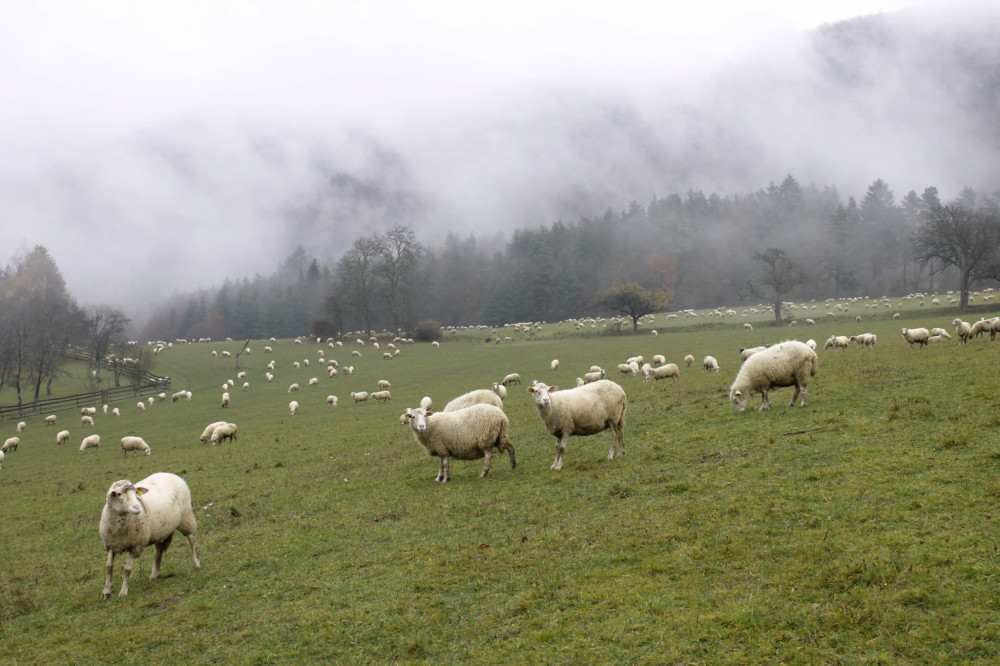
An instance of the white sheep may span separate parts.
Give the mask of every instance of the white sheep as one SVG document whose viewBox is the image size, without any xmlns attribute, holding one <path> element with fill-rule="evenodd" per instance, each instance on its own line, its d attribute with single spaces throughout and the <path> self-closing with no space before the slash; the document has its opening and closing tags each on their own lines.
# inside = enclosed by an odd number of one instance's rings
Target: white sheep
<svg viewBox="0 0 1000 666">
<path fill-rule="evenodd" d="M 730 399 L 738 412 L 744 411 L 751 396 L 756 393 L 762 393 L 762 403 L 761 410 L 769 409 L 768 392 L 774 388 L 789 386 L 794 386 L 795 390 L 789 406 L 793 406 L 801 393 L 802 398 L 801 405 L 806 405 L 808 378 L 815 375 L 818 365 L 818 358 L 816 352 L 800 341 L 785 341 L 754 354 L 743 363 L 730 390 Z"/>
<path fill-rule="evenodd" d="M 92 416 L 96 415 L 97 411 L 96 407 L 85 407 L 81 409 L 81 416 L 87 415 L 88 416 Z"/>
<path fill-rule="evenodd" d="M 390 389 L 391 387 L 391 383 L 387 380 L 378 380 L 378 388 L 383 389 Z"/>
<path fill-rule="evenodd" d="M 294 400 L 289 402 L 288 407 L 289 407 L 290 415 L 292 416 L 296 415 L 297 411 L 299 407 L 299 403 Z"/>
<path fill-rule="evenodd" d="M 874 347 L 877 342 L 877 335 L 870 333 L 864 333 L 850 337 L 850 342 L 861 345 L 865 347 Z"/>
<path fill-rule="evenodd" d="M 15 436 L 7 439 L 4 443 L 0 449 L 0 451 L 4 452 L 17 450 L 20 443 L 20 438 Z"/>
<path fill-rule="evenodd" d="M 741 361 L 744 361 L 754 354 L 767 348 L 766 346 L 759 346 L 751 348 L 741 348 L 740 353 Z"/>
<path fill-rule="evenodd" d="M 717 361 L 714 357 L 709 355 L 703 359 L 703 367 L 706 372 L 719 372 L 719 366 Z"/>
<path fill-rule="evenodd" d="M 351 392 L 350 395 L 356 405 L 361 402 L 367 401 L 369 397 L 369 393 L 365 391 L 360 392 Z"/>
<path fill-rule="evenodd" d="M 112 416 L 115 417 L 120 417 L 121 414 L 119 408 L 115 407 L 116 408 L 112 408 Z"/>
<path fill-rule="evenodd" d="M 313 377 L 308 380 L 308 385 L 311 386 L 318 386 L 319 382 L 318 378 L 317 377 Z"/>
<path fill-rule="evenodd" d="M 553 359 L 550 364 L 550 369 L 554 371 L 559 369 L 559 360 L 557 359 Z"/>
<path fill-rule="evenodd" d="M 56 423 L 57 419 L 56 415 L 52 414 L 45 417 L 44 420 L 45 425 L 51 425 Z"/>
<path fill-rule="evenodd" d="M 139 452 L 144 452 L 147 456 L 151 454 L 151 450 L 148 444 L 141 437 L 135 436 L 126 436 L 121 439 L 122 456 L 126 456 L 129 451 L 132 451 L 134 455 Z"/>
<path fill-rule="evenodd" d="M 753 330 L 753 326 L 749 322 L 745 322 L 742 327 L 746 330 L 751 331 Z M 807 323 L 812 321 L 811 320 L 807 320 Z"/>
<path fill-rule="evenodd" d="M 626 363 L 622 363 L 617 365 L 617 369 L 621 375 L 634 375 L 634 365 Z"/>
<path fill-rule="evenodd" d="M 537 382 L 526 390 L 531 393 L 538 415 L 550 433 L 557 437 L 556 458 L 550 469 L 560 470 L 563 465 L 563 457 L 570 436 L 577 435 L 586 436 L 596 434 L 610 428 L 612 432 L 612 442 L 607 461 L 625 454 L 625 445 L 623 436 L 627 398 L 623 389 L 617 384 L 609 380 L 601 380 L 590 384 L 562 391 Z"/>
<path fill-rule="evenodd" d="M 693 363 L 695 359 L 694 359 L 693 355 L 689 354 L 684 357 L 684 361 L 687 367 L 690 367 Z"/>
<path fill-rule="evenodd" d="M 222 394 L 221 403 L 221 408 L 225 408 L 229 407 L 230 403 L 230 393 L 226 392 Z"/>
<path fill-rule="evenodd" d="M 250 389 L 250 383 L 248 382 L 244 382 L 242 388 L 243 391 L 246 391 Z"/>
<path fill-rule="evenodd" d="M 990 321 L 983 319 L 971 324 L 970 335 L 970 339 L 990 332 Z"/>
<path fill-rule="evenodd" d="M 657 354 L 652 357 L 652 364 L 655 366 L 663 365 L 666 363 L 665 356 L 660 354 Z"/>
<path fill-rule="evenodd" d="M 506 375 L 500 383 L 504 386 L 507 386 L 513 384 L 521 385 L 521 379 L 519 373 L 512 373 L 507 375 Z"/>
<path fill-rule="evenodd" d="M 89 448 L 98 448 L 100 441 L 100 436 L 97 434 L 93 434 L 83 439 L 80 446 L 79 450 L 82 455 Z"/>
<path fill-rule="evenodd" d="M 488 404 L 503 409 L 503 402 L 499 395 L 490 390 L 480 389 L 468 392 L 457 397 L 446 404 L 443 411 L 450 412 L 465 408 L 475 404 Z"/>
<path fill-rule="evenodd" d="M 81 426 L 85 425 L 89 425 L 90 427 L 94 427 L 94 421 L 92 417 L 88 415 L 84 415 L 86 416 L 81 416 Z"/>
<path fill-rule="evenodd" d="M 144 402 L 142 401 L 138 401 L 136 407 L 137 407 L 137 411 L 141 411 L 139 412 L 145 411 L 146 406 Z"/>
<path fill-rule="evenodd" d="M 338 402 L 337 396 L 333 395 L 327 395 L 326 400 L 327 404 L 332 407 L 336 407 Z"/>
<path fill-rule="evenodd" d="M 16 431 L 19 433 L 23 432 L 26 428 L 26 422 L 22 421 L 18 423 L 16 427 Z"/>
<path fill-rule="evenodd" d="M 825 342 L 824 349 L 846 349 L 850 343 L 850 339 L 846 336 L 833 335 Z"/>
<path fill-rule="evenodd" d="M 100 524 L 100 535 L 107 553 L 106 578 L 101 597 L 108 599 L 111 595 L 114 559 L 118 553 L 128 552 L 119 597 L 128 595 L 129 581 L 135 562 L 147 545 L 155 545 L 155 555 L 150 580 L 154 580 L 159 576 L 162 557 L 169 546 L 175 531 L 180 531 L 190 542 L 194 569 L 200 568 L 195 536 L 196 522 L 191 504 L 190 489 L 181 477 L 167 473 L 155 473 L 134 485 L 128 480 L 115 481 L 108 490 Z"/>
<path fill-rule="evenodd" d="M 294 383 L 289 386 L 288 391 L 289 393 L 294 392 L 296 392 L 300 390 L 299 384 L 298 383 Z"/>
<path fill-rule="evenodd" d="M 512 469 L 516 468 L 515 450 L 509 439 L 509 422 L 502 409 L 489 404 L 476 404 L 456 411 L 432 412 L 421 408 L 407 409 L 402 418 L 409 422 L 415 440 L 428 454 L 439 458 L 439 471 L 435 481 L 450 482 L 449 458 L 464 460 L 486 459 L 479 477 L 485 477 L 489 471 L 494 448 L 500 452 L 507 451 Z"/>
<path fill-rule="evenodd" d="M 589 372 L 584 374 L 582 378 L 585 384 L 589 384 L 605 379 L 606 373 L 604 369 L 600 369 L 600 371 Z"/>
<path fill-rule="evenodd" d="M 507 393 L 506 387 L 496 382 L 494 382 L 491 387 L 493 392 L 502 400 L 505 400 Z"/>
<path fill-rule="evenodd" d="M 154 398 L 153 397 L 149 397 L 147 400 L 149 406 L 153 406 L 155 402 Z"/>
<path fill-rule="evenodd" d="M 229 439 L 231 442 L 237 439 L 238 429 L 237 425 L 234 423 L 223 423 L 215 428 L 210 436 L 210 440 L 213 446 L 222 443 L 225 439 Z"/>
<path fill-rule="evenodd" d="M 107 415 L 109 410 L 109 406 L 108 404 L 104 404 L 102 408 L 105 415 Z"/>
<path fill-rule="evenodd" d="M 959 338 L 959 344 L 964 345 L 972 336 L 971 325 L 967 322 L 964 321 L 959 318 L 955 318 L 951 324 L 955 326 L 956 332 Z"/>
<path fill-rule="evenodd" d="M 929 330 L 930 336 L 938 336 L 943 339 L 951 340 L 952 336 L 943 328 L 933 328 Z"/>
<path fill-rule="evenodd" d="M 928 344 L 928 338 L 931 336 L 927 328 L 913 328 L 915 329 L 902 328 L 901 333 L 903 337 L 909 344 L 912 349 L 914 343 L 918 343 L 918 348 Z"/>
<path fill-rule="evenodd" d="M 370 397 L 374 400 L 381 402 L 391 401 L 391 392 L 386 390 L 382 391 L 378 391 L 371 393 Z"/>
<path fill-rule="evenodd" d="M 655 368 L 651 368 L 649 372 L 644 374 L 644 382 L 648 381 L 652 379 L 654 383 L 654 387 L 656 381 L 670 377 L 675 381 L 679 376 L 679 369 L 677 365 L 673 363 L 669 363 Z"/>
<path fill-rule="evenodd" d="M 64 443 L 68 442 L 70 434 L 69 430 L 61 430 L 57 435 L 56 442 L 58 446 Z"/>
<path fill-rule="evenodd" d="M 426 410 L 430 410 L 432 406 L 432 399 L 428 396 L 424 396 L 420 401 L 420 407 Z"/>
<path fill-rule="evenodd" d="M 209 424 L 204 430 L 200 438 L 200 442 L 204 444 L 209 440 L 212 434 L 217 427 L 224 425 L 228 422 L 224 421 L 218 421 Z"/>
</svg>

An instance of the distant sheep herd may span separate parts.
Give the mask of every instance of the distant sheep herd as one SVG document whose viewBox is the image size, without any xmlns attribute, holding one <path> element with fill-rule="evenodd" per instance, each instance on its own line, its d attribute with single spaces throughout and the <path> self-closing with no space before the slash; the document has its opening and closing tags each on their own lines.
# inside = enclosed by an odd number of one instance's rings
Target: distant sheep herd
<svg viewBox="0 0 1000 666">
<path fill-rule="evenodd" d="M 133 563 L 147 545 L 154 545 L 156 550 L 151 580 L 158 578 L 161 560 L 176 530 L 189 537 L 194 568 L 200 567 L 195 537 L 196 527 L 190 492 L 184 480 L 172 474 L 156 473 L 133 485 L 129 480 L 115 481 L 107 491 L 99 531 L 107 553 L 106 581 L 101 597 L 111 596 L 114 557 L 124 552 L 127 556 L 120 596 L 127 596 Z M 435 481 L 445 483 L 450 480 L 450 460 L 484 460 L 479 477 L 489 474 L 493 453 L 508 453 L 511 469 L 516 468 L 516 455 L 504 406 L 509 387 L 522 384 L 520 373 L 513 372 L 483 388 L 454 397 L 441 411 L 432 410 L 432 400 L 425 396 L 417 407 L 406 408 L 398 422 L 409 426 L 415 442 L 439 463 Z M 625 454 L 626 391 L 595 364 L 577 378 L 574 386 L 563 389 L 533 379 L 526 388 L 541 424 L 556 440 L 552 470 L 562 470 L 569 438 L 612 431 L 607 461 Z M 789 340 L 780 343 L 739 349 L 741 364 L 728 393 L 736 412 L 744 412 L 754 394 L 761 394 L 761 410 L 770 409 L 769 393 L 776 388 L 793 387 L 790 406 L 807 404 L 808 388 L 818 369 L 817 342 Z M 657 353 L 648 364 L 642 356 L 632 356 L 616 366 L 616 377 L 628 378 L 640 376 L 655 387 L 660 379 L 679 380 L 681 367 Z M 992 341 L 1000 330 L 1000 316 L 969 323 L 956 318 L 951 322 L 960 346 L 988 333 Z M 200 443 L 215 446 L 238 441 L 237 423 L 221 420 L 208 424 L 200 434 Z M 901 328 L 903 341 L 917 348 L 953 339 L 945 328 Z M 878 337 L 870 332 L 851 335 L 831 335 L 823 345 L 824 351 L 841 351 L 853 345 L 868 349 L 876 347 Z M 354 405 L 391 402 L 391 381 L 381 378 L 373 391 L 350 391 Z M 141 436 L 127 435 L 120 439 L 122 455 L 152 455 L 152 448 Z M 15 427 L 19 436 L 8 437 L 0 449 L 0 471 L 8 454 L 17 451 L 29 423 L 20 420 Z M 328 369 L 329 378 L 354 375 L 354 366 L 340 367 L 336 360 L 325 361 L 321 348 L 318 362 Z M 80 412 L 81 426 L 95 429 L 98 407 L 83 407 Z M 101 436 L 94 431 L 81 440 L 79 453 L 100 448 Z M 222 384 L 221 408 L 232 407 L 234 379 Z M 396 337 L 382 357 L 391 361 L 400 354 L 396 344 L 409 344 L 413 341 Z M 710 354 L 701 363 L 706 373 L 720 373 L 720 363 Z M 182 390 L 170 395 L 171 402 L 192 401 L 192 391 Z M 381 348 L 373 335 L 366 340 L 358 336 L 355 346 Z M 55 437 L 57 446 L 70 442 L 70 430 L 60 430 Z M 104 404 L 100 412 L 121 419 L 120 408 Z M 138 413 L 156 405 L 152 397 L 136 403 Z M 266 381 L 272 382 L 276 366 L 273 360 L 267 364 Z M 244 370 L 237 375 L 245 392 L 251 387 Z M 299 401 L 288 402 L 289 416 L 299 414 Z M 232 358 L 230 351 L 211 351 L 212 358 Z M 58 422 L 56 413 L 40 419 L 45 426 Z M 326 395 L 326 406 L 337 408 L 338 396 Z M 684 367 L 690 368 L 696 359 L 690 353 L 683 358 Z M 341 347 L 343 342 L 326 339 L 330 350 Z M 287 393 L 300 393 L 298 382 L 289 384 Z M 550 371 L 559 371 L 560 361 L 554 358 L 549 365 Z M 308 378 L 308 388 L 322 384 L 318 377 Z M 292 364 L 297 368 L 310 365 L 308 359 Z M 309 391 L 302 392 L 306 410 L 313 402 L 304 398 Z M 157 399 L 164 403 L 168 394 L 159 392 Z M 263 347 L 266 354 L 274 354 L 271 345 Z M 362 359 L 360 351 L 355 349 L 351 357 Z M 805 325 L 815 325 L 814 319 L 806 318 Z M 719 316 L 732 316 L 736 312 L 729 310 Z M 748 321 L 743 328 L 753 331 Z"/>
</svg>

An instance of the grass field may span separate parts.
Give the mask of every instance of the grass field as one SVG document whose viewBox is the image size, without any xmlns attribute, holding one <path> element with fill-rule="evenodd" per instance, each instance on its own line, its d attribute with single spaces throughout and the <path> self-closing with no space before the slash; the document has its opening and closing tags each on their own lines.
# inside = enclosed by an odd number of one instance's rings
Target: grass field
<svg viewBox="0 0 1000 666">
<path fill-rule="evenodd" d="M 211 350 L 238 350 L 242 343 L 178 345 L 160 355 L 155 371 L 194 393 L 192 402 L 159 403 L 139 414 L 133 402 L 119 405 L 123 417 L 96 416 L 102 447 L 81 456 L 79 415 L 60 413 L 58 427 L 30 419 L 19 451 L 8 454 L 0 478 L 4 538 L 0 542 L 0 661 L 7 663 L 359 663 L 463 661 L 477 663 L 995 663 L 1000 655 L 1000 506 L 1000 417 L 996 385 L 1000 345 L 985 339 L 910 350 L 898 333 L 901 326 L 950 326 L 953 309 L 907 310 L 899 321 L 857 309 L 867 319 L 819 318 L 815 327 L 773 328 L 761 317 L 745 332 L 741 320 L 658 320 L 660 335 L 604 335 L 550 324 L 509 344 L 483 344 L 484 331 L 447 334 L 440 347 L 406 344 L 393 362 L 367 347 L 353 360 L 349 350 L 281 340 L 267 356 L 260 340 L 241 362 L 253 387 L 232 392 L 232 407 L 220 409 L 221 384 L 237 375 L 231 360 L 211 357 Z M 563 471 L 551 471 L 555 439 L 545 431 L 523 386 L 512 386 L 505 404 L 519 467 L 496 455 L 488 478 L 479 479 L 480 461 L 452 461 L 450 485 L 434 483 L 438 462 L 423 453 L 397 417 L 428 394 L 439 409 L 452 397 L 514 373 L 569 388 L 592 364 L 602 365 L 628 392 L 625 457 L 606 463 L 611 433 L 570 440 Z M 156 470 L 182 474 L 193 491 L 202 569 L 192 569 L 186 539 L 178 535 L 164 559 L 161 578 L 150 583 L 151 547 L 138 561 L 128 597 L 101 600 L 105 555 L 97 531 L 106 489 L 116 479 L 138 480 Z M 792 389 L 775 390 L 770 411 L 758 412 L 759 395 L 741 415 L 727 401 L 739 363 L 739 348 L 795 337 L 819 342 L 820 365 L 805 408 L 785 409 Z M 653 385 L 615 376 L 614 367 L 628 356 L 660 354 L 681 366 L 680 380 Z M 213 447 L 197 441 L 205 423 L 226 419 L 239 424 L 239 442 Z M 877 332 L 875 349 L 821 350 L 827 336 Z M 375 389 L 378 378 L 392 381 L 392 403 L 354 405 L 348 392 Z M 153 455 L 122 458 L 117 441 L 126 434 L 142 435 Z M 318 360 L 320 350 L 357 372 L 330 379 Z M 707 353 L 719 359 L 721 373 L 704 373 L 698 365 Z M 56 447 L 55 431 L 69 428 L 72 444 Z M 264 365 L 275 358 L 275 382 L 264 382 Z M 293 396 L 302 406 L 294 418 L 286 407 Z M 341 400 L 333 410 L 324 403 L 331 392 Z M 688 352 L 698 360 L 689 370 L 681 361 Z M 286 391 L 292 381 L 304 387 L 295 397 Z M 119 557 L 114 590 L 122 583 Z"/>
</svg>

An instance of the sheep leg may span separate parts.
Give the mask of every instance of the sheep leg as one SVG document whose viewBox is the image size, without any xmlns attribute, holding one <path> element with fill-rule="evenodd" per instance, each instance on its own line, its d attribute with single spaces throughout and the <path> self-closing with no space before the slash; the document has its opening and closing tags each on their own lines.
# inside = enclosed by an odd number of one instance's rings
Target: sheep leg
<svg viewBox="0 0 1000 666">
<path fill-rule="evenodd" d="M 762 404 L 760 408 L 761 411 L 766 410 L 770 408 L 770 404 L 768 399 L 768 395 L 767 391 L 762 391 Z"/>
<path fill-rule="evenodd" d="M 501 450 L 505 447 L 509 454 L 511 469 L 515 469 L 516 467 L 515 450 L 511 443 L 507 442 Z"/>
<path fill-rule="evenodd" d="M 487 476 L 490 467 L 492 456 L 492 447 L 484 452 L 484 464 L 480 475 L 480 478 Z"/>
<path fill-rule="evenodd" d="M 105 599 L 110 598 L 113 581 L 113 570 L 115 554 L 111 549 L 108 549 L 108 554 L 106 568 L 106 579 L 104 588 L 101 595 Z"/>
<path fill-rule="evenodd" d="M 794 407 L 797 399 L 800 393 L 800 388 L 798 382 L 794 386 L 794 390 L 793 395 L 791 401 L 788 406 L 790 407 Z"/>
<path fill-rule="evenodd" d="M 130 576 L 134 567 L 136 556 L 130 551 L 128 551 L 126 557 L 126 563 L 123 570 L 123 581 L 121 589 L 119 593 L 119 597 L 123 597 L 127 596 L 129 587 Z"/>
<path fill-rule="evenodd" d="M 568 435 L 564 435 L 559 438 L 556 447 L 556 457 L 554 462 L 550 469 L 557 470 L 561 470 L 563 466 L 563 456 L 565 452 L 569 437 Z"/>
<path fill-rule="evenodd" d="M 806 406 L 807 394 L 807 386 L 803 386 L 801 390 L 801 406 Z"/>
<path fill-rule="evenodd" d="M 165 552 L 168 548 L 173 538 L 173 532 L 167 538 L 160 542 L 155 544 L 155 555 L 150 580 L 154 580 L 159 576 L 162 557 Z"/>
<path fill-rule="evenodd" d="M 447 482 L 450 480 L 449 465 L 449 460 L 448 456 L 440 456 L 440 462 L 439 473 L 435 481 L 442 482 Z"/>
</svg>

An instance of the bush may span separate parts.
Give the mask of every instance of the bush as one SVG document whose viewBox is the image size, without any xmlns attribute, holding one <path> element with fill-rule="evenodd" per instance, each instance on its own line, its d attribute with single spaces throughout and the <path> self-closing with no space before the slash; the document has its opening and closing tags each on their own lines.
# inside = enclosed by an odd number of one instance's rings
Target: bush
<svg viewBox="0 0 1000 666">
<path fill-rule="evenodd" d="M 418 323 L 414 328 L 412 336 L 415 341 L 422 342 L 429 342 L 438 341 L 442 337 L 440 325 L 436 321 L 430 320 L 426 320 Z"/>
</svg>

